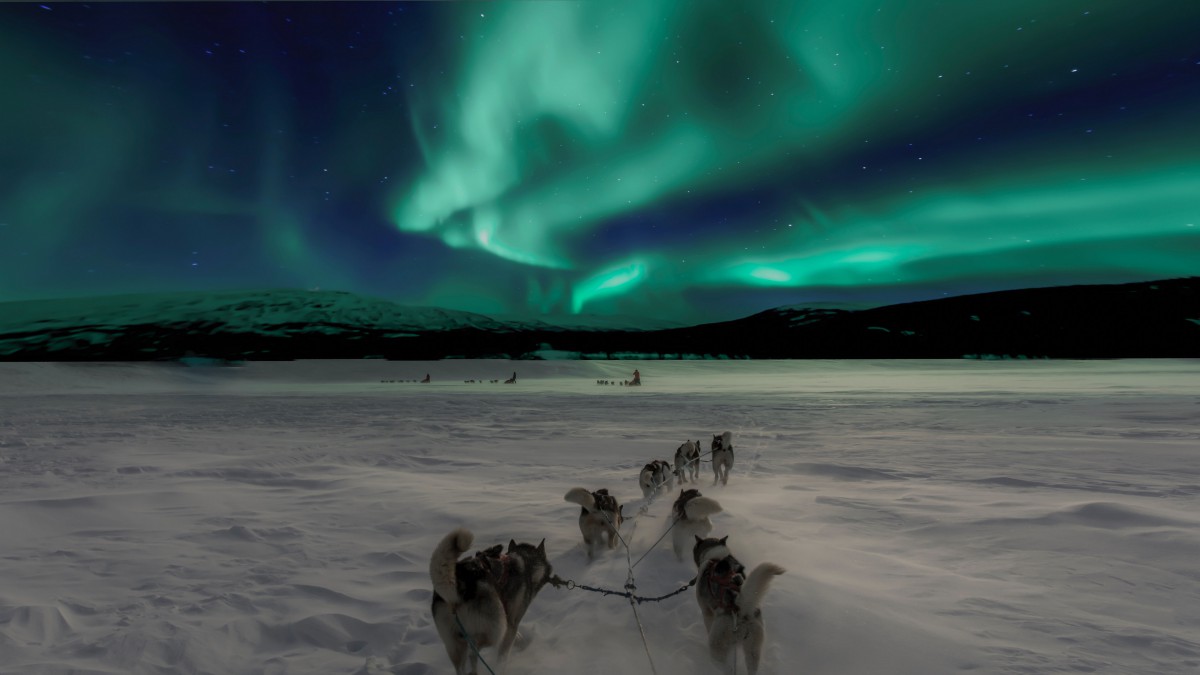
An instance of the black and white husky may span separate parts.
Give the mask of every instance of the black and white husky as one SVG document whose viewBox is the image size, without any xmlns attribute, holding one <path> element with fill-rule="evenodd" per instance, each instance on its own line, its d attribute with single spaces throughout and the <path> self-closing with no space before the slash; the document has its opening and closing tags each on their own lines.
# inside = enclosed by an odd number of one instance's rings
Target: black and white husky
<svg viewBox="0 0 1200 675">
<path fill-rule="evenodd" d="M 443 538 L 431 556 L 430 573 L 433 586 L 432 611 L 435 625 L 458 675 L 477 673 L 477 655 L 463 635 L 467 635 L 477 648 L 496 647 L 498 670 L 502 672 L 517 634 L 519 623 L 536 595 L 552 576 L 552 569 L 547 557 L 543 541 L 536 546 L 510 540 L 507 551 L 500 544 L 478 552 L 474 556 L 458 560 L 472 544 L 473 534 L 465 528 L 457 528 Z"/>
<path fill-rule="evenodd" d="M 672 516 L 674 520 L 672 527 L 672 540 L 673 550 L 678 560 L 682 561 L 689 546 L 693 546 L 693 538 L 706 537 L 712 530 L 713 526 L 708 517 L 722 511 L 722 507 L 714 499 L 703 497 L 697 489 L 682 490 L 672 507 Z"/>
<path fill-rule="evenodd" d="M 639 474 L 639 484 L 645 498 L 649 499 L 665 486 L 667 490 L 673 489 L 674 481 L 674 474 L 669 463 L 664 460 L 655 460 L 645 465 Z"/>
<path fill-rule="evenodd" d="M 593 558 L 602 541 L 606 537 L 607 549 L 615 549 L 619 538 L 618 529 L 623 521 L 623 508 L 614 497 L 610 496 L 606 488 L 591 492 L 579 486 L 567 491 L 564 500 L 580 505 L 579 525 L 589 560 Z"/>
<path fill-rule="evenodd" d="M 723 666 L 727 664 L 732 650 L 741 645 L 749 675 L 755 675 L 761 660 L 765 631 L 760 605 L 773 577 L 786 571 L 781 567 L 769 562 L 761 563 L 747 575 L 743 566 L 730 552 L 726 545 L 727 536 L 720 539 L 696 537 L 693 552 L 698 569 L 696 592 L 706 629 L 711 657 Z"/>
<path fill-rule="evenodd" d="M 698 482 L 699 467 L 700 461 L 699 441 L 686 440 L 676 451 L 674 458 L 674 473 L 680 484 L 688 482 L 689 475 L 692 482 Z"/>
<path fill-rule="evenodd" d="M 729 472 L 733 465 L 734 457 L 731 432 L 726 431 L 720 435 L 714 435 L 711 445 L 711 450 L 714 475 L 714 486 L 718 481 L 723 485 L 727 484 Z"/>
</svg>

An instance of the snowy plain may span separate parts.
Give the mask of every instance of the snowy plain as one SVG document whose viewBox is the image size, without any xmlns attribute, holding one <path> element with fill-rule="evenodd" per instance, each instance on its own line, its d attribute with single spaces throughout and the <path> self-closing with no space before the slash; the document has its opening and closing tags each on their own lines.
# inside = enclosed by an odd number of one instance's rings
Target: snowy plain
<svg viewBox="0 0 1200 675">
<path fill-rule="evenodd" d="M 1200 361 L 887 361 L 698 362 L 316 361 L 201 368 L 162 364 L 0 363 L 0 674 L 132 673 L 293 674 L 454 672 L 429 618 L 428 555 L 446 531 L 463 524 L 475 533 L 475 546 L 544 539 L 556 573 L 579 583 L 620 590 L 627 576 L 626 555 L 614 551 L 588 565 L 567 489 L 608 487 L 633 512 L 643 505 L 635 474 L 651 458 L 669 459 L 680 442 L 732 430 L 737 459 L 728 486 L 714 487 L 706 464 L 699 488 L 725 507 L 713 523 L 747 567 L 769 560 L 786 568 L 766 596 L 767 646 L 762 673 L 821 675 L 980 673 L 1075 673 L 1167 674 L 1200 672 Z M 720 672 L 708 660 L 693 592 L 638 606 L 650 649 L 647 657 L 627 600 L 547 586 L 521 625 L 530 644 L 512 655 L 509 673 L 652 673 L 671 675 Z M 649 549 L 666 527 L 672 496 L 666 494 L 624 530 L 632 545 L 638 594 L 662 595 L 689 581 L 695 566 L 675 561 L 668 539 Z M 642 370 L 643 388 L 597 385 L 597 379 L 627 379 L 635 366 Z M 464 382 L 505 378 L 517 370 L 515 385 Z"/>
</svg>

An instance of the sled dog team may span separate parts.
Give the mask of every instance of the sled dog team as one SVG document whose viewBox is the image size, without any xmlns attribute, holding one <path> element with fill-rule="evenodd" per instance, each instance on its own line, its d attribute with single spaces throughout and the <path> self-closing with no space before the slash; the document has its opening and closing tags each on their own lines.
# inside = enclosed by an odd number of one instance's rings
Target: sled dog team
<svg viewBox="0 0 1200 675">
<path fill-rule="evenodd" d="M 536 545 L 510 540 L 506 550 L 499 544 L 462 558 L 473 542 L 473 534 L 461 526 L 443 537 L 429 561 L 433 587 L 432 612 L 436 628 L 458 675 L 476 675 L 479 650 L 494 646 L 498 655 L 497 672 L 502 673 L 509 653 L 518 636 L 519 624 L 538 592 L 552 579 L 553 572 L 545 550 L 545 540 Z M 672 550 L 680 562 L 689 546 L 697 571 L 695 590 L 705 627 L 711 657 L 720 664 L 728 663 L 731 652 L 740 646 L 749 675 L 756 675 L 766 635 L 760 605 L 772 579 L 785 569 L 765 561 L 748 573 L 727 546 L 727 536 L 719 539 L 707 537 L 714 527 L 709 517 L 723 510 L 715 500 L 702 496 L 698 489 L 682 489 L 672 506 Z M 589 560 L 602 548 L 615 549 L 620 538 L 619 529 L 626 518 L 621 504 L 605 489 L 590 491 L 580 486 L 567 491 L 564 499 L 581 507 L 578 523 Z M 676 452 L 673 469 L 667 461 L 654 460 L 640 471 L 638 481 L 646 499 L 665 489 L 672 490 L 675 479 L 682 483 L 698 481 L 699 442 L 688 440 Z M 726 484 L 733 461 L 732 434 L 714 435 L 711 447 L 715 483 Z"/>
</svg>

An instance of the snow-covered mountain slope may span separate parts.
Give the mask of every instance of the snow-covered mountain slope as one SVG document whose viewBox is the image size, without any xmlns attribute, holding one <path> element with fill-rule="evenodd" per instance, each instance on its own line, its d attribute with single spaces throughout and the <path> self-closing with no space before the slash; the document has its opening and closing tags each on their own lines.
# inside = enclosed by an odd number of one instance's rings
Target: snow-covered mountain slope
<svg viewBox="0 0 1200 675">
<path fill-rule="evenodd" d="M 198 323 L 220 323 L 230 331 L 276 331 L 302 325 L 338 325 L 398 331 L 433 331 L 469 327 L 487 330 L 504 330 L 503 324 L 481 314 L 428 307 L 413 307 L 339 291 L 280 290 L 145 294 L 16 302 L 0 304 L 0 334 L 37 330 L 45 331 L 74 329 L 85 325 L 101 330 L 136 325 L 178 325 Z"/>
<path fill-rule="evenodd" d="M 1148 282 L 1013 290 L 862 309 L 847 309 L 824 306 L 784 306 L 732 321 L 684 327 L 604 325 L 586 317 L 562 325 L 539 319 L 503 320 L 469 312 L 409 306 L 343 292 L 291 290 L 137 295 L 0 304 L 0 359 L 18 361 L 101 360 L 170 360 L 190 355 L 243 360 L 381 357 L 410 360 L 453 358 L 950 358 L 974 357 L 1057 358 L 1200 357 L 1200 277 Z"/>
</svg>

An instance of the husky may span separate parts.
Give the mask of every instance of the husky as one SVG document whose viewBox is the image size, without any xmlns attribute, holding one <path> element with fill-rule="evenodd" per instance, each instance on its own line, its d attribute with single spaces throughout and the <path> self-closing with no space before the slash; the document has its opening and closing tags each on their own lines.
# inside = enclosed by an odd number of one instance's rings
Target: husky
<svg viewBox="0 0 1200 675">
<path fill-rule="evenodd" d="M 664 486 L 669 490 L 673 489 L 674 477 L 670 464 L 664 460 L 654 460 L 644 466 L 639 475 L 639 485 L 642 490 L 644 497 L 648 499 L 655 494 Z"/>
<path fill-rule="evenodd" d="M 693 537 L 706 537 L 714 527 L 708 517 L 722 511 L 722 507 L 714 499 L 703 497 L 698 489 L 688 489 L 682 491 L 672 506 L 672 515 L 674 522 L 672 533 L 673 537 L 672 541 L 674 553 L 679 561 L 683 561 L 686 547 L 692 544 Z"/>
<path fill-rule="evenodd" d="M 711 444 L 711 450 L 714 475 L 714 486 L 719 482 L 723 485 L 727 484 L 729 472 L 733 465 L 734 455 L 731 432 L 726 431 L 720 435 L 714 435 Z"/>
<path fill-rule="evenodd" d="M 602 541 L 603 536 L 607 538 L 607 549 L 615 549 L 619 538 L 618 530 L 624 519 L 623 508 L 614 497 L 610 496 L 607 489 L 602 489 L 589 493 L 585 488 L 575 487 L 568 491 L 564 497 L 566 501 L 577 504 L 582 508 L 579 517 L 579 525 L 589 560 L 593 558 Z"/>
<path fill-rule="evenodd" d="M 676 451 L 674 458 L 675 469 L 674 473 L 680 484 L 688 482 L 689 475 L 692 482 L 698 482 L 699 466 L 700 462 L 699 441 L 686 440 Z"/>
<path fill-rule="evenodd" d="M 503 672 L 511 648 L 517 637 L 519 624 L 536 595 L 552 576 L 552 568 L 545 551 L 544 540 L 536 546 L 510 540 L 506 553 L 500 544 L 478 552 L 474 556 L 458 560 L 472 544 L 473 534 L 461 526 L 445 536 L 434 551 L 430 561 L 430 574 L 433 586 L 432 611 L 435 624 L 457 675 L 477 674 L 478 655 L 468 642 L 467 635 L 476 648 L 497 647 L 499 672 Z"/>
<path fill-rule="evenodd" d="M 765 634 L 765 628 L 760 607 L 764 595 L 773 577 L 786 572 L 782 567 L 768 562 L 761 563 L 747 575 L 743 566 L 730 552 L 726 544 L 728 536 L 720 539 L 696 537 L 693 552 L 698 569 L 696 592 L 708 636 L 710 656 L 722 666 L 727 665 L 730 651 L 741 645 L 749 675 L 755 675 L 759 666 Z"/>
</svg>

